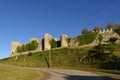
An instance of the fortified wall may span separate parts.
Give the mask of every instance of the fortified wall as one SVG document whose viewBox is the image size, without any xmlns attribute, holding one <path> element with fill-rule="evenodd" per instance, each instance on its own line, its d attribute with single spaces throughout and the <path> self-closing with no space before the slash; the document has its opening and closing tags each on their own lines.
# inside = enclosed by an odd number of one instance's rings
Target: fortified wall
<svg viewBox="0 0 120 80">
<path fill-rule="evenodd" d="M 28 54 L 29 52 L 33 53 L 39 51 L 37 52 L 41 51 L 53 49 L 52 47 L 51 49 L 51 45 L 50 42 L 53 38 L 56 42 L 57 44 L 57 39 L 53 37 L 51 37 L 53 36 L 47 33 L 45 35 L 44 33 L 44 38 L 42 39 L 32 38 L 31 37 L 30 42 L 34 40 L 37 41 L 38 45 L 37 49 L 32 51 L 30 51 L 22 52 L 22 54 Z M 63 33 L 60 37 L 60 46 L 56 48 L 59 48 L 68 47 L 69 44 L 69 47 L 76 47 L 80 46 L 79 44 L 79 40 L 78 42 L 77 37 L 71 38 L 70 42 L 68 44 L 68 41 L 67 41 L 69 37 L 68 35 L 64 34 Z M 112 28 L 110 29 L 106 29 L 97 31 L 98 35 L 101 35 L 103 38 L 102 42 L 100 43 L 104 44 L 110 39 L 108 38 L 114 37 L 118 38 L 119 41 L 120 39 L 120 38 L 119 34 L 115 33 L 113 29 Z M 24 45 L 19 42 L 12 42 L 12 51 L 11 49 L 12 53 L 10 56 L 12 56 L 10 57 L 20 55 L 18 52 L 17 54 L 16 48 L 19 46 Z M 89 46 L 98 45 L 99 43 L 99 41 L 97 37 L 96 38 L 91 44 L 86 44 L 82 46 Z"/>
<path fill-rule="evenodd" d="M 103 39 L 102 43 L 103 42 L 108 41 L 110 37 L 111 38 L 112 37 L 119 38 L 120 37 L 117 33 L 116 34 L 112 28 L 108 29 L 104 29 L 99 31 L 98 33 L 101 35 L 102 35 Z"/>
<path fill-rule="evenodd" d="M 12 54 L 16 52 L 16 48 L 22 44 L 19 42 L 12 42 L 11 46 L 12 44 L 12 49 L 11 47 L 12 51 Z"/>
<path fill-rule="evenodd" d="M 57 43 L 57 39 L 53 37 L 51 37 L 53 36 L 47 33 L 45 35 L 44 33 L 44 38 L 42 39 L 32 38 L 31 37 L 30 42 L 34 40 L 37 41 L 38 44 L 38 48 L 35 50 L 31 51 L 21 52 L 21 54 L 28 54 L 30 52 L 38 52 L 36 51 L 40 52 L 38 51 L 50 50 L 51 49 L 51 45 L 50 42 L 53 38 Z M 17 53 L 17 49 L 15 49 L 19 46 L 24 45 L 19 42 L 12 42 L 12 51 L 11 49 L 12 53 L 10 56 L 10 57 L 19 55 L 19 53 Z M 59 47 L 68 47 L 68 44 L 66 38 L 68 38 L 68 35 L 64 34 L 62 36 L 61 34 L 60 40 L 60 44 L 61 46 Z"/>
<path fill-rule="evenodd" d="M 67 38 L 69 38 L 68 35 L 64 34 L 63 33 L 60 37 L 61 43 L 61 47 L 68 47 Z"/>
</svg>

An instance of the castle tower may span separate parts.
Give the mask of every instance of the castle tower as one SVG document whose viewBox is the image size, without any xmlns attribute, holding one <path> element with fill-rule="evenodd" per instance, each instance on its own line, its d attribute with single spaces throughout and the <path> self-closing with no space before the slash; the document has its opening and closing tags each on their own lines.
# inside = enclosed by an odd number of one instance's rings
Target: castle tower
<svg viewBox="0 0 120 80">
<path fill-rule="evenodd" d="M 68 47 L 68 45 L 67 41 L 68 35 L 64 34 L 63 33 L 60 37 L 61 43 L 61 47 Z"/>
<path fill-rule="evenodd" d="M 50 41 L 53 39 L 51 35 L 47 33 L 45 34 L 44 35 L 44 50 L 48 50 L 51 49 Z"/>
<path fill-rule="evenodd" d="M 31 38 L 30 41 L 30 42 L 34 40 L 38 42 L 38 48 L 35 50 L 39 51 L 42 51 L 42 40 L 40 39 L 35 38 Z"/>
<path fill-rule="evenodd" d="M 16 53 L 16 48 L 21 45 L 20 42 L 12 42 L 12 53 Z"/>
</svg>

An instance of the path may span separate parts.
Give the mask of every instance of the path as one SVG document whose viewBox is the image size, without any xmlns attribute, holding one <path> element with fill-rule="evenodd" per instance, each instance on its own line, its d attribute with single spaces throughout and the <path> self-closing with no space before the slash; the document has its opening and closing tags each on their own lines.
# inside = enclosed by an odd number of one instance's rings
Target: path
<svg viewBox="0 0 120 80">
<path fill-rule="evenodd" d="M 51 77 L 47 80 L 107 80 L 105 77 L 99 76 L 95 74 L 88 72 L 84 71 L 70 70 L 56 69 L 47 69 L 35 68 L 31 68 L 39 71 L 42 71 L 47 72 L 51 74 Z"/>
<path fill-rule="evenodd" d="M 109 80 L 104 77 L 100 76 L 99 76 L 95 74 L 88 72 L 84 71 L 72 70 L 56 69 L 41 68 L 35 68 L 25 67 L 13 66 L 11 67 L 22 68 L 30 69 L 34 70 L 41 71 L 45 72 L 50 73 L 51 77 L 48 79 L 46 80 Z M 5 64 L 0 64 L 0 65 L 4 65 Z M 11 65 L 7 65 L 5 66 L 9 66 Z"/>
</svg>

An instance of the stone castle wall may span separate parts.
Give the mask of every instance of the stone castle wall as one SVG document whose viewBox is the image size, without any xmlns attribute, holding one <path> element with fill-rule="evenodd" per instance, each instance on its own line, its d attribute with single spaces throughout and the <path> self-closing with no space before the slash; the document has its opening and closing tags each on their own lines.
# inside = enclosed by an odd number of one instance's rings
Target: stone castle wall
<svg viewBox="0 0 120 80">
<path fill-rule="evenodd" d="M 31 37 L 30 42 L 34 40 L 38 42 L 38 49 L 37 47 L 36 51 L 42 51 L 42 39 L 32 38 Z"/>
<path fill-rule="evenodd" d="M 51 45 L 50 42 L 53 38 L 56 42 L 58 40 L 50 35 L 51 34 L 46 33 L 45 35 L 44 33 L 44 38 L 42 39 L 32 38 L 31 37 L 30 42 L 34 40 L 38 42 L 38 44 L 39 44 L 37 49 L 33 51 L 30 51 L 22 52 L 22 54 L 28 54 L 30 52 L 39 51 L 46 50 L 50 50 L 51 49 Z M 17 46 L 23 45 L 19 43 L 21 42 L 12 42 L 12 53 L 14 53 L 9 56 L 17 56 L 16 51 Z M 62 43 L 59 45 L 63 45 L 60 47 L 67 47 L 68 46 L 66 40 L 66 38 L 69 36 L 65 35 L 62 35 L 61 39 Z"/>
<path fill-rule="evenodd" d="M 51 35 L 47 33 L 48 34 L 44 34 L 44 50 L 50 50 L 51 48 L 50 41 L 53 39 Z"/>
<path fill-rule="evenodd" d="M 16 53 L 16 49 L 18 45 L 19 46 L 22 44 L 19 42 L 12 42 L 11 46 L 12 44 L 12 53 Z"/>
<path fill-rule="evenodd" d="M 114 31 L 111 27 L 110 29 L 106 29 L 105 31 L 105 28 L 102 32 L 100 29 L 99 34 L 102 35 L 103 39 L 102 43 L 106 42 L 107 41 L 112 37 L 119 38 L 120 36 L 116 33 Z"/>
<path fill-rule="evenodd" d="M 67 39 L 69 38 L 68 35 L 64 34 L 60 36 L 61 43 L 61 47 L 68 47 L 68 44 Z"/>
<path fill-rule="evenodd" d="M 35 38 L 30 39 L 30 43 L 32 40 L 36 40 L 39 44 L 37 49 L 33 51 L 22 52 L 22 54 L 28 54 L 30 52 L 40 51 L 45 50 L 50 50 L 51 48 L 50 42 L 53 38 L 56 42 L 58 40 L 54 38 L 49 34 L 47 33 L 48 34 L 44 34 L 44 38 L 43 39 L 39 39 Z M 70 43 L 67 42 L 68 37 L 69 39 L 68 35 L 64 34 L 63 33 L 60 37 L 60 41 L 61 45 L 60 43 L 61 47 L 58 48 L 67 47 L 68 47 L 69 44 L 69 47 L 78 47 L 79 46 L 79 42 L 78 42 L 76 37 L 72 38 L 71 39 Z M 101 30 L 97 33 L 99 34 L 104 37 L 103 38 L 102 44 L 103 43 L 104 43 L 110 39 L 108 38 L 115 37 L 120 39 L 120 36 L 116 33 L 115 33 L 113 29 L 107 29 L 105 30 Z M 16 52 L 17 45 L 18 46 L 23 45 L 19 42 L 12 42 L 12 52 L 11 56 L 13 56 L 17 55 Z M 95 45 L 99 44 L 99 40 L 97 38 L 90 44 L 87 45 Z"/>
</svg>

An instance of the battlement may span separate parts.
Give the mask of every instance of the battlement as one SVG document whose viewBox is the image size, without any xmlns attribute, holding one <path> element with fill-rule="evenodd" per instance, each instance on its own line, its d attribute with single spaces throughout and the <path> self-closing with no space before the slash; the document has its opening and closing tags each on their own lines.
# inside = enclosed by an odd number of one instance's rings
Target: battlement
<svg viewBox="0 0 120 80">
<path fill-rule="evenodd" d="M 56 48 L 59 48 L 68 47 L 69 44 L 69 47 L 76 47 L 80 46 L 78 41 L 76 37 L 72 38 L 71 39 L 69 42 L 69 36 L 65 34 L 60 35 L 60 41 L 57 41 L 57 39 L 51 36 L 53 35 L 47 33 L 45 35 L 44 33 L 44 38 L 43 39 L 31 38 L 30 41 L 31 43 L 34 39 L 34 41 L 37 41 L 38 45 L 37 49 L 33 51 L 30 51 L 31 52 L 38 51 L 39 52 L 40 51 L 53 49 L 51 48 L 52 44 L 49 42 L 54 39 L 55 44 L 59 44 L 56 42 L 60 42 L 60 46 Z M 102 43 L 103 43 L 109 40 L 109 38 L 113 37 L 120 38 L 120 37 L 117 33 L 116 34 L 112 28 L 108 29 L 105 29 L 97 31 L 96 32 L 103 37 Z M 11 47 L 12 51 L 11 49 L 12 53 L 11 56 L 15 56 L 14 53 L 15 55 L 17 51 L 16 50 L 17 47 L 25 44 L 21 44 L 20 42 L 12 42 L 12 49 Z M 96 41 L 95 39 L 91 44 L 85 44 L 88 45 L 96 45 L 100 42 L 99 41 L 96 37 Z M 26 54 L 27 52 L 21 52 Z M 28 52 L 29 53 L 29 50 Z"/>
</svg>

